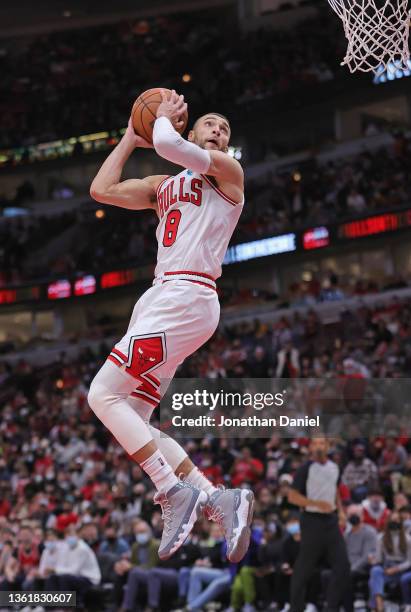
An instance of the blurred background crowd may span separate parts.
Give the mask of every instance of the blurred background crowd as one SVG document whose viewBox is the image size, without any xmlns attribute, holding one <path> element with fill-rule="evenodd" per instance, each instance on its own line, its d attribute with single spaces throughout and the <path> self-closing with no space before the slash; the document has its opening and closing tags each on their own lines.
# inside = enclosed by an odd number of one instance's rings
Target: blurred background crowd
<svg viewBox="0 0 411 612">
<path fill-rule="evenodd" d="M 90 201 L 88 190 L 93 176 L 126 124 L 133 101 L 142 90 L 160 85 L 178 89 L 189 101 L 190 120 L 209 109 L 227 114 L 233 126 L 232 154 L 240 158 L 246 172 L 246 205 L 231 244 L 257 244 L 250 260 L 224 266 L 218 285 L 223 321 L 212 339 L 180 367 L 177 376 L 200 379 L 282 378 L 307 384 L 293 408 L 295 413 L 322 414 L 314 399 L 324 380 L 340 385 L 377 383 L 371 403 L 381 418 L 376 433 L 340 418 L 330 437 L 330 458 L 338 464 L 345 516 L 340 518 L 351 565 L 351 588 L 344 603 L 344 610 L 376 608 L 373 595 L 385 580 L 387 599 L 411 611 L 411 451 L 408 396 L 403 390 L 402 414 L 383 401 L 379 389 L 405 389 L 411 366 L 410 138 L 411 98 L 405 70 L 376 85 L 370 75 L 351 75 L 339 65 L 346 45 L 340 22 L 321 2 L 243 2 L 214 0 L 197 12 L 193 3 L 151 1 L 140 16 L 123 0 L 112 3 L 73 0 L 46 21 L 46 0 L 39 6 L 15 0 L 19 23 L 7 28 L 0 8 L 0 214 L 0 590 L 76 590 L 77 608 L 92 612 L 173 610 L 288 611 L 291 577 L 300 546 L 300 513 L 287 499 L 297 468 L 310 457 L 307 432 L 292 429 L 260 439 L 189 437 L 182 442 L 191 458 L 215 485 L 253 488 L 257 501 L 249 553 L 240 565 L 227 564 L 222 529 L 203 518 L 178 553 L 165 563 L 157 555 L 162 528 L 161 510 L 153 504 L 154 489 L 139 467 L 130 460 L 89 409 L 86 398 L 90 382 L 127 324 L 131 307 L 151 279 L 155 252 L 156 215 L 101 207 Z M 27 285 L 95 275 L 128 268 L 138 271 L 130 285 L 78 297 L 18 294 Z M 128 163 L 127 177 L 176 171 L 139 150 Z M 307 612 L 323 609 L 329 576 L 326 562 L 313 577 L 307 596 Z M 260 240 L 294 232 L 298 240 L 292 249 L 260 253 Z M 303 245 L 303 233 L 316 227 L 329 242 Z M 342 224 L 353 221 L 358 236 L 341 235 Z M 43 611 L 40 600 L 18 609 Z M 366 219 L 379 215 L 374 225 Z"/>
<path fill-rule="evenodd" d="M 185 75 L 181 87 L 194 110 L 200 106 L 205 95 L 210 106 L 242 116 L 253 103 L 300 89 L 301 84 L 324 83 L 335 78 L 330 59 L 343 49 L 343 37 L 337 23 L 326 14 L 320 25 L 317 20 L 309 20 L 290 35 L 280 31 L 275 34 L 262 30 L 246 33 L 237 31 L 227 38 L 219 26 L 228 19 L 211 11 L 204 11 L 199 21 L 197 14 L 189 12 L 142 20 L 131 24 L 128 20 L 117 24 L 4 41 L 1 46 L 0 65 L 3 77 L 0 89 L 0 107 L 3 119 L 0 148 L 20 146 L 120 127 L 126 123 L 131 103 L 139 92 L 161 83 L 166 87 L 171 86 Z"/>
<path fill-rule="evenodd" d="M 90 381 L 110 348 L 103 344 L 97 352 L 86 349 L 74 360 L 62 354 L 59 360 L 40 368 L 21 361 L 13 366 L 3 364 L 0 371 L 3 407 L 1 428 L 0 487 L 1 545 L 0 567 L 3 589 L 46 588 L 55 573 L 69 572 L 86 579 L 80 583 L 86 609 L 146 609 L 175 609 L 193 601 L 196 610 L 215 600 L 228 609 L 283 609 L 289 598 L 289 580 L 298 551 L 299 533 L 299 512 L 287 500 L 287 490 L 298 467 L 309 458 L 306 435 L 283 438 L 276 434 L 269 439 L 187 439 L 183 444 L 195 462 L 214 483 L 229 486 L 251 486 L 257 495 L 257 506 L 253 524 L 253 546 L 241 566 L 229 565 L 225 559 L 222 533 L 215 524 L 200 520 L 187 544 L 167 562 L 160 562 L 155 552 L 162 527 L 161 512 L 152 502 L 154 489 L 137 464 L 133 464 L 92 413 L 86 399 Z M 411 365 L 410 303 L 396 300 L 381 308 L 362 308 L 354 312 L 343 312 L 338 325 L 324 325 L 312 310 L 306 316 L 284 317 L 274 326 L 257 322 L 233 326 L 221 331 L 204 347 L 181 366 L 178 376 L 201 378 L 303 378 L 319 384 L 325 379 L 406 377 Z M 361 560 L 362 592 L 353 594 L 364 601 L 372 554 L 377 552 L 377 535 L 387 532 L 391 514 L 398 510 L 402 529 L 411 530 L 411 449 L 406 422 L 392 415 L 381 426 L 381 435 L 370 437 L 352 427 L 346 436 L 336 435 L 332 442 L 330 457 L 339 465 L 342 474 L 340 492 L 349 517 L 355 514 L 368 525 L 358 543 L 352 545 L 353 565 Z M 311 587 L 310 602 L 320 608 L 325 589 L 321 571 Z M 346 519 L 347 544 L 359 528 Z M 62 547 L 63 555 L 51 554 Z"/>
<path fill-rule="evenodd" d="M 360 218 L 367 214 L 406 208 L 410 200 L 411 186 L 410 140 L 404 134 L 398 134 L 389 147 L 321 163 L 313 159 L 305 161 L 296 170 L 271 172 L 257 179 L 247 181 L 247 205 L 233 236 L 232 244 L 258 239 L 288 231 L 333 224 L 349 219 Z M 0 226 L 0 286 L 79 273 L 97 273 L 107 269 L 150 262 L 155 258 L 157 245 L 155 237 L 156 217 L 153 213 L 139 213 L 131 219 L 130 211 L 107 207 L 99 209 L 84 206 L 72 211 L 56 212 L 51 216 L 29 216 L 4 219 Z M 21 206 L 34 199 L 33 187 L 26 183 L 18 188 L 16 198 Z M 48 245 L 53 245 L 54 262 L 38 256 L 47 250 Z M 59 237 L 61 242 L 60 248 L 56 247 Z"/>
</svg>

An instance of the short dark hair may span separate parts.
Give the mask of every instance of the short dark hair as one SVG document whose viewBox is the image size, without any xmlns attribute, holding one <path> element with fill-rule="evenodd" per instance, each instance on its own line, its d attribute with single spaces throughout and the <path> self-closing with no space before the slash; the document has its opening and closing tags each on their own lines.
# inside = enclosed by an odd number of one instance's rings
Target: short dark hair
<svg viewBox="0 0 411 612">
<path fill-rule="evenodd" d="M 207 113 L 206 113 L 197 118 L 193 125 L 192 129 L 196 129 L 195 128 L 199 120 L 204 117 L 208 115 L 214 115 L 224 119 L 225 120 L 226 120 L 231 130 L 231 127 L 229 119 L 224 115 L 220 113 L 216 112 L 209 112 Z"/>
</svg>

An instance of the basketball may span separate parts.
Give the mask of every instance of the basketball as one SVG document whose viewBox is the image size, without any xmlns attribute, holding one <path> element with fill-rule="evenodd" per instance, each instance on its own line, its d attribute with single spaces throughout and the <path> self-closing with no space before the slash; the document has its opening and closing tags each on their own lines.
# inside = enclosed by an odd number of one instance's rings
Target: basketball
<svg viewBox="0 0 411 612">
<path fill-rule="evenodd" d="M 171 96 L 171 90 L 163 88 L 154 88 L 146 91 L 139 95 L 134 104 L 132 110 L 132 122 L 135 132 L 140 136 L 151 143 L 152 143 L 152 134 L 155 120 L 158 107 L 162 101 L 161 94 L 161 89 L 164 90 L 168 98 Z M 182 134 L 187 126 L 188 119 L 188 115 L 186 111 L 183 116 L 184 123 L 183 127 L 178 130 Z"/>
</svg>

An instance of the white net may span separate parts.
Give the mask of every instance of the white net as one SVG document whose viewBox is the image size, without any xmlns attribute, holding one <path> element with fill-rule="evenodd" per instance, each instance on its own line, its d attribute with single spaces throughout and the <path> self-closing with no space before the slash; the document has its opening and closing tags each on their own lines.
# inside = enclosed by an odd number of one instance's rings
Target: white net
<svg viewBox="0 0 411 612">
<path fill-rule="evenodd" d="M 408 0 L 386 0 L 378 6 L 378 0 L 328 0 L 330 5 L 342 20 L 348 44 L 346 55 L 341 65 L 347 65 L 351 72 L 360 71 L 367 72 L 372 71 L 376 73 L 386 68 L 390 63 L 399 62 L 405 66 L 407 61 L 410 57 L 408 42 L 410 22 L 410 11 L 408 7 Z"/>
</svg>

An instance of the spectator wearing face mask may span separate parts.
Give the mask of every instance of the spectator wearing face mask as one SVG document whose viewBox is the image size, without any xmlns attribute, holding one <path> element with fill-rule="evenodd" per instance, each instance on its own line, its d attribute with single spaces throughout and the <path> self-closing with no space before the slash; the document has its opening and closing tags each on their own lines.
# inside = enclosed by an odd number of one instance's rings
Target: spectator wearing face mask
<svg viewBox="0 0 411 612">
<path fill-rule="evenodd" d="M 291 580 L 294 571 L 294 567 L 300 551 L 301 539 L 301 531 L 299 515 L 295 512 L 290 514 L 285 524 L 285 530 L 286 534 L 282 541 L 279 567 L 275 579 L 275 601 L 280 609 L 286 610 L 289 609 Z M 318 597 L 320 586 L 319 573 L 315 572 L 308 584 L 306 598 L 310 605 L 314 605 Z"/>
<path fill-rule="evenodd" d="M 346 612 L 353 612 L 354 608 L 354 595 L 356 584 L 367 579 L 368 575 L 370 557 L 376 553 L 377 547 L 377 532 L 373 527 L 364 524 L 362 520 L 362 515 L 363 511 L 361 505 L 351 505 L 347 511 L 347 525 L 345 535 L 344 534 L 350 566 L 350 574 L 351 582 L 344 595 L 343 606 Z M 328 583 L 329 570 L 322 571 L 322 577 L 324 589 Z"/>
<path fill-rule="evenodd" d="M 370 607 L 378 612 L 384 611 L 384 591 L 386 584 L 399 584 L 401 589 L 402 599 L 406 612 L 411 612 L 411 537 L 406 534 L 398 512 L 393 511 L 386 525 L 383 533 L 379 536 L 376 555 L 370 559 L 373 564 L 370 574 L 369 584 L 370 598 Z"/>
<path fill-rule="evenodd" d="M 285 518 L 288 516 L 289 512 L 293 510 L 293 506 L 289 500 L 289 492 L 293 481 L 293 477 L 289 473 L 284 473 L 279 477 L 278 482 L 278 487 L 277 491 L 274 496 L 275 511 L 278 513 L 281 518 Z"/>
<path fill-rule="evenodd" d="M 131 559 L 123 559 L 117 562 L 115 566 L 115 570 L 117 575 L 116 586 L 116 594 L 122 593 L 122 586 L 126 583 L 122 607 L 123 612 L 134 610 L 141 597 L 141 590 L 146 590 L 149 573 L 149 570 L 157 566 L 159 560 L 158 555 L 159 541 L 153 537 L 151 528 L 144 520 L 138 520 L 134 525 L 134 531 L 135 541 L 131 547 Z"/>
<path fill-rule="evenodd" d="M 44 542 L 44 546 L 38 567 L 33 573 L 31 580 L 26 580 L 23 586 L 24 589 L 29 590 L 41 590 L 43 587 L 46 579 L 50 576 L 55 573 L 59 557 L 61 541 L 56 531 L 51 529 L 46 532 L 46 538 Z"/>
<path fill-rule="evenodd" d="M 373 527 L 378 531 L 384 530 L 385 525 L 389 517 L 390 513 L 384 500 L 382 494 L 377 488 L 369 492 L 366 499 L 362 502 L 363 512 L 363 522 Z"/>
<path fill-rule="evenodd" d="M 46 578 L 45 590 L 56 591 L 76 591 L 77 595 L 77 607 L 81 609 L 84 605 L 84 597 L 93 585 L 98 585 L 101 580 L 101 574 L 95 553 L 84 540 L 79 537 L 75 525 L 70 525 L 66 528 L 65 535 L 65 539 L 61 544 L 55 572 Z"/>
<path fill-rule="evenodd" d="M 103 554 L 106 553 L 110 553 L 118 557 L 124 554 L 129 552 L 130 549 L 127 541 L 123 538 L 117 535 L 115 526 L 111 525 L 107 525 L 105 532 L 105 537 L 101 543 L 99 549 L 99 553 Z"/>
<path fill-rule="evenodd" d="M 375 486 L 378 480 L 378 472 L 377 467 L 373 461 L 365 456 L 365 446 L 362 444 L 356 444 L 353 449 L 353 459 L 349 461 L 344 470 L 342 476 L 342 482 L 349 488 L 351 495 L 352 502 L 360 503 L 366 496 L 369 490 Z"/>
</svg>

